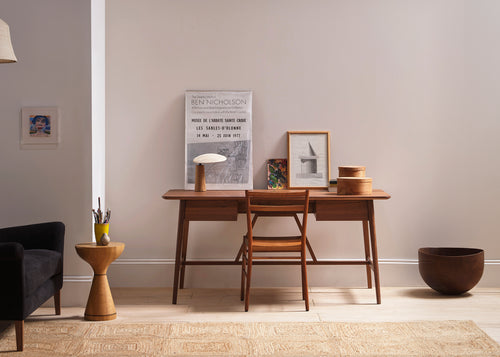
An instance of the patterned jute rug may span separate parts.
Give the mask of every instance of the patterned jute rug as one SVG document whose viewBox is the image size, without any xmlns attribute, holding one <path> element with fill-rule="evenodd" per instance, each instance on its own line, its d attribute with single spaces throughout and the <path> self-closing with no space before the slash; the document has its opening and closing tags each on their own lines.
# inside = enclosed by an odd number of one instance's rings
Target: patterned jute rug
<svg viewBox="0 0 500 357">
<path fill-rule="evenodd" d="M 441 321 L 366 323 L 315 322 L 279 323 L 264 322 L 260 323 L 167 323 L 63 322 L 53 321 L 26 321 L 25 326 L 25 351 L 21 353 L 12 352 L 13 355 L 40 356 L 167 356 L 171 355 L 190 356 L 194 355 L 219 356 L 256 356 L 275 355 L 300 356 L 500 356 L 500 346 L 471 321 Z M 15 335 L 12 325 L 0 334 L 0 353 L 6 355 L 15 350 Z"/>
</svg>

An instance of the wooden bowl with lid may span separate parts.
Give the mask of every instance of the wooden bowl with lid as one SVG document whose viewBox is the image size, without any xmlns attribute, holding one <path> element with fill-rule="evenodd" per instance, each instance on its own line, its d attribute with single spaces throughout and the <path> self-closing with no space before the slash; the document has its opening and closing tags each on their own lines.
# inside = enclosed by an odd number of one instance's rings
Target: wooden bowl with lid
<svg viewBox="0 0 500 357">
<path fill-rule="evenodd" d="M 368 195 L 372 193 L 372 178 L 366 177 L 337 177 L 337 194 L 342 195 Z"/>
<path fill-rule="evenodd" d="M 363 166 L 339 166 L 338 169 L 339 169 L 339 173 L 338 177 L 365 177 L 366 175 L 366 168 Z"/>
</svg>

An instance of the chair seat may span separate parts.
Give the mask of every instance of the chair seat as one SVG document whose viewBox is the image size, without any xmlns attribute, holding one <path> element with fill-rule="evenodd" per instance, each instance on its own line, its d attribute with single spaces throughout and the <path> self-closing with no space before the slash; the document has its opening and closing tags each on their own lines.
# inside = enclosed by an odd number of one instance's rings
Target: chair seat
<svg viewBox="0 0 500 357">
<path fill-rule="evenodd" d="M 272 237 L 254 236 L 253 239 L 253 252 L 301 252 L 301 236 Z"/>
<path fill-rule="evenodd" d="M 25 296 L 28 296 L 35 292 L 39 287 L 53 276 L 62 273 L 62 260 L 61 253 L 52 250 L 40 249 L 24 250 L 25 287 Z"/>
</svg>

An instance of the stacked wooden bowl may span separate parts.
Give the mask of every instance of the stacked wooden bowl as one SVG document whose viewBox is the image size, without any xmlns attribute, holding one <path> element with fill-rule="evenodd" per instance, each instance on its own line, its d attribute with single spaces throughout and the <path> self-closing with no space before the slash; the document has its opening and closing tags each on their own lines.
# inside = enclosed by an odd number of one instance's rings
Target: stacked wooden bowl
<svg viewBox="0 0 500 357">
<path fill-rule="evenodd" d="M 339 166 L 339 176 L 337 179 L 337 194 L 342 195 L 366 195 L 372 193 L 372 178 L 366 177 L 366 168 L 363 166 Z"/>
</svg>

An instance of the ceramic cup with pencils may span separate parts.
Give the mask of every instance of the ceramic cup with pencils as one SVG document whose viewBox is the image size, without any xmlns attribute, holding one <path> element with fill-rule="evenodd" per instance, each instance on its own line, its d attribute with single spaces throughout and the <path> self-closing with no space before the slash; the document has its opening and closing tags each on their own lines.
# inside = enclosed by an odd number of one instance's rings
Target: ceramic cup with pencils
<svg viewBox="0 0 500 357">
<path fill-rule="evenodd" d="M 96 243 L 98 245 L 103 245 L 104 242 L 101 242 L 101 238 L 102 238 L 104 234 L 109 235 L 109 219 L 110 221 L 111 210 L 109 209 L 106 210 L 106 214 L 103 214 L 101 209 L 100 196 L 98 199 L 98 207 L 97 211 L 93 209 L 94 225 L 94 231 Z M 109 238 L 108 241 L 109 243 Z"/>
<path fill-rule="evenodd" d="M 94 226 L 94 232 L 97 245 L 101 245 L 101 238 L 105 233 L 108 234 L 109 234 L 109 223 L 95 223 Z"/>
</svg>

